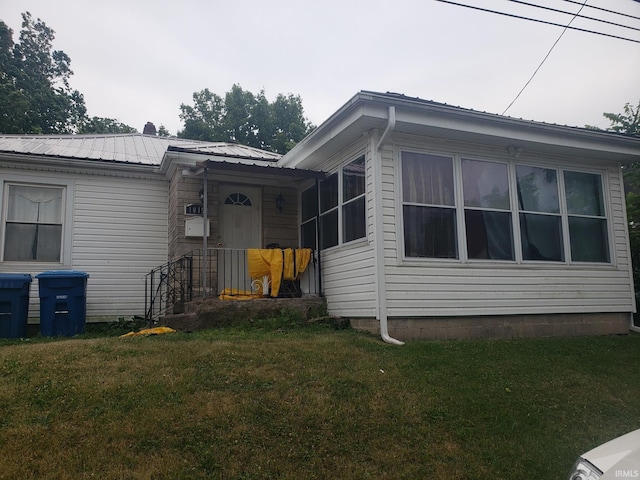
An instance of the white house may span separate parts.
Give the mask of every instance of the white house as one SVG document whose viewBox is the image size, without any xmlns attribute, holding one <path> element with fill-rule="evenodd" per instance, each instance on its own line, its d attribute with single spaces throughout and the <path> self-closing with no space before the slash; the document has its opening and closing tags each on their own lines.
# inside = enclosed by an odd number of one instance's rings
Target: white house
<svg viewBox="0 0 640 480">
<path fill-rule="evenodd" d="M 60 137 L 0 136 L 0 272 L 33 273 L 55 269 L 74 269 L 88 272 L 87 315 L 90 322 L 146 313 L 144 277 L 155 267 L 193 256 L 207 245 L 218 264 L 208 287 L 218 294 L 226 281 L 219 262 L 223 252 L 274 245 L 313 248 L 320 276 L 309 291 L 324 294 L 330 314 L 351 319 L 352 326 L 377 332 L 389 343 L 416 338 L 497 337 L 627 333 L 635 307 L 621 166 L 640 159 L 640 139 L 612 133 L 526 121 L 464 109 L 396 94 L 363 92 L 357 94 L 284 157 L 247 147 L 141 135 L 119 135 Z M 31 318 L 37 319 L 37 284 L 33 282 Z"/>
<path fill-rule="evenodd" d="M 640 159 L 640 138 L 513 119 L 389 93 L 360 92 L 279 161 L 282 166 L 322 170 L 329 176 L 319 184 L 319 214 L 312 214 L 316 193 L 312 184 L 301 195 L 301 243 L 311 245 L 314 229 L 318 229 L 323 262 L 323 285 L 330 313 L 350 318 L 354 326 L 380 332 L 387 341 L 425 337 L 435 338 L 597 334 L 627 332 L 635 305 L 621 166 Z"/>
</svg>

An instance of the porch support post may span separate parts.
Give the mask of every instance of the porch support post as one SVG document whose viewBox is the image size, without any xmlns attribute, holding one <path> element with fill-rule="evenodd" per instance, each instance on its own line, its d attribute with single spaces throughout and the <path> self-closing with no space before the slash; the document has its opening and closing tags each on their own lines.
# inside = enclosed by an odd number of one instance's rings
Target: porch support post
<svg viewBox="0 0 640 480">
<path fill-rule="evenodd" d="M 207 228 L 208 212 L 208 169 L 204 166 L 203 173 L 203 244 L 203 253 L 202 257 L 203 261 L 202 270 L 202 280 L 203 290 L 202 295 L 203 299 L 206 298 L 207 290 L 207 276 L 208 270 L 207 266 L 208 242 Z"/>
</svg>

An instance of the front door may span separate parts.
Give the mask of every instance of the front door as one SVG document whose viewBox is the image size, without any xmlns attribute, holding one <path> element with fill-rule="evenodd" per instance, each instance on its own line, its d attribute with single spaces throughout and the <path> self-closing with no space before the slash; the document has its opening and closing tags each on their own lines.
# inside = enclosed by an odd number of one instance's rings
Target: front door
<svg viewBox="0 0 640 480">
<path fill-rule="evenodd" d="M 251 291 L 251 280 L 248 275 L 247 255 L 246 248 L 261 248 L 261 189 L 257 187 L 250 187 L 234 185 L 220 185 L 220 213 L 220 233 L 223 250 L 218 253 L 218 294 L 225 288 L 240 291 Z"/>
</svg>

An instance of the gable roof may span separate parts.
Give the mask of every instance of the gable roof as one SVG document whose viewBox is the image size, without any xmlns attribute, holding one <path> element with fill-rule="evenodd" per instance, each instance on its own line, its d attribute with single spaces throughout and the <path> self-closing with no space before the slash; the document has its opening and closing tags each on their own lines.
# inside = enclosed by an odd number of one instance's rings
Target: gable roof
<svg viewBox="0 0 640 480">
<path fill-rule="evenodd" d="M 281 164 L 291 167 L 313 168 L 340 151 L 366 133 L 377 130 L 383 132 L 389 124 L 390 109 L 394 109 L 395 117 L 393 132 L 504 148 L 515 147 L 528 151 L 576 156 L 602 161 L 627 163 L 640 160 L 640 138 L 616 133 L 543 123 L 472 110 L 390 92 L 384 93 L 360 91 L 283 157 Z"/>
<path fill-rule="evenodd" d="M 166 152 L 171 149 L 206 153 L 233 158 L 249 158 L 265 160 L 278 160 L 280 155 L 246 146 L 224 142 L 207 142 L 178 138 L 131 133 L 131 134 L 71 135 L 0 135 L 0 152 L 59 158 L 103 161 L 142 165 L 159 166 Z"/>
</svg>

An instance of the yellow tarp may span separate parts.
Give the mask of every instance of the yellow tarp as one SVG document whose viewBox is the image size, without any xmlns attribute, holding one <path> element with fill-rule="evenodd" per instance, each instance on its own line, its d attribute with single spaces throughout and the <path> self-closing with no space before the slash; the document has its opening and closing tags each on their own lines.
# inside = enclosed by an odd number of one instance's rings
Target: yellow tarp
<svg viewBox="0 0 640 480">
<path fill-rule="evenodd" d="M 248 270 L 249 276 L 253 279 L 260 279 L 266 275 L 270 277 L 271 285 L 271 297 L 277 297 L 279 292 L 283 269 L 283 257 L 282 250 L 278 249 L 250 249 L 247 251 L 248 259 Z"/>
<path fill-rule="evenodd" d="M 130 332 L 126 334 L 120 336 L 120 338 L 130 337 L 135 336 L 146 336 L 163 334 L 170 333 L 174 333 L 177 331 L 168 327 L 154 327 L 156 328 L 144 329 L 137 332 Z"/>
<path fill-rule="evenodd" d="M 306 269 L 311 259 L 312 250 L 308 248 L 302 249 L 293 249 L 289 248 L 284 250 L 280 249 L 247 249 L 248 273 L 251 279 L 261 282 L 265 276 L 270 280 L 270 297 L 278 297 L 282 280 L 297 280 Z M 264 286 L 257 292 L 253 292 L 235 289 L 225 289 L 218 297 L 222 300 L 246 300 L 263 296 Z"/>
<path fill-rule="evenodd" d="M 226 288 L 221 293 L 219 296 L 219 300 L 246 300 L 258 298 L 262 297 L 262 293 L 256 293 L 249 291 L 236 289 Z"/>
</svg>

